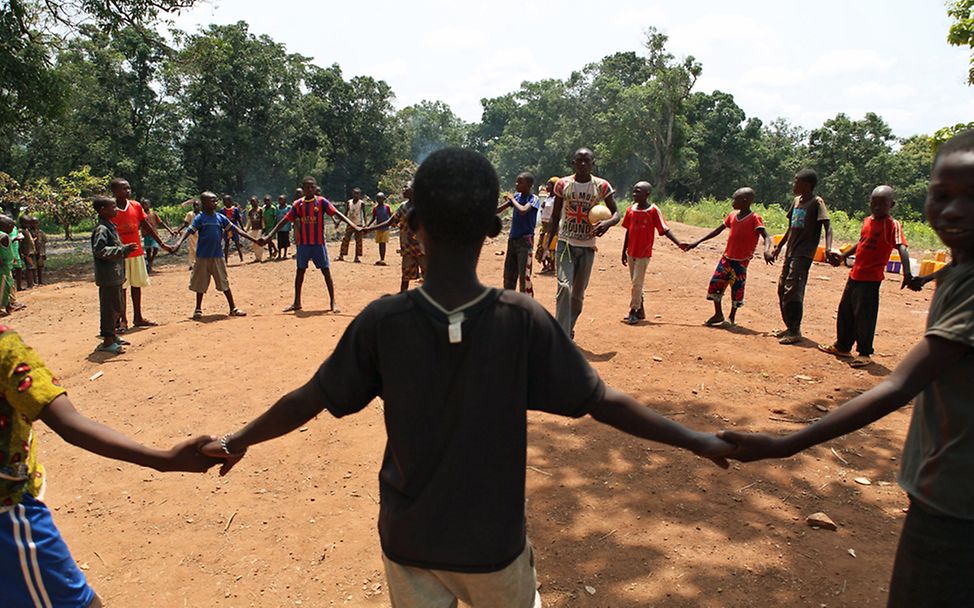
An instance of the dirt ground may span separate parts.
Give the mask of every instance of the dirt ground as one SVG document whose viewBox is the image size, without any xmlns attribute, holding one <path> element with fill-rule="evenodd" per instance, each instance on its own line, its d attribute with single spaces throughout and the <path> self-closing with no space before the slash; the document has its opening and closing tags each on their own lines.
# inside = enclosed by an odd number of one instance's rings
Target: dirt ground
<svg viewBox="0 0 974 608">
<path fill-rule="evenodd" d="M 544 604 L 553 607 L 642 606 L 884 606 L 893 556 L 907 501 L 894 480 L 910 407 L 866 429 L 786 461 L 733 466 L 727 473 L 690 454 L 625 436 L 590 419 L 570 420 L 530 414 L 527 514 Z M 385 443 L 381 412 L 377 403 L 341 423 L 326 415 L 287 437 L 256 447 L 228 477 L 159 473 L 99 458 L 68 445 L 39 423 L 39 450 L 50 475 L 46 499 L 78 562 L 109 606 L 388 606 L 377 535 L 377 472 Z M 367 241 L 364 264 L 332 263 L 342 314 L 328 314 L 322 277 L 309 272 L 302 311 L 298 316 L 280 312 L 291 300 L 294 261 L 230 265 L 231 286 L 247 318 L 226 318 L 224 298 L 212 290 L 205 299 L 203 322 L 189 320 L 194 305 L 184 262 L 165 264 L 144 293 L 145 314 L 162 325 L 126 335 L 133 344 L 125 355 L 107 359 L 93 352 L 98 328 L 97 293 L 87 269 L 20 296 L 29 308 L 8 320 L 46 358 L 83 412 L 153 446 L 167 446 L 189 435 L 235 430 L 314 372 L 357 311 L 374 298 L 399 288 L 398 258 L 392 245 L 389 267 L 375 267 L 376 245 Z M 816 263 L 812 269 L 806 302 L 806 344 L 782 347 L 766 333 L 780 326 L 775 294 L 777 270 L 754 260 L 737 330 L 713 329 L 700 325 L 713 311 L 704 291 L 724 243 L 722 236 L 686 254 L 659 238 L 647 283 L 647 322 L 633 328 L 621 323 L 628 304 L 629 275 L 619 262 L 623 230 L 615 228 L 602 240 L 576 341 L 605 380 L 682 422 L 695 428 L 790 431 L 880 381 L 920 335 L 931 293 L 902 292 L 893 276 L 883 285 L 875 366 L 858 371 L 815 350 L 814 343 L 833 340 L 835 312 L 847 271 Z M 501 285 L 503 239 L 485 246 L 480 271 L 486 284 Z M 553 276 L 535 276 L 536 298 L 553 311 L 555 284 Z M 808 528 L 806 515 L 824 510 L 840 526 L 836 532 Z M 707 230 L 674 224 L 677 235 L 696 238 Z"/>
</svg>

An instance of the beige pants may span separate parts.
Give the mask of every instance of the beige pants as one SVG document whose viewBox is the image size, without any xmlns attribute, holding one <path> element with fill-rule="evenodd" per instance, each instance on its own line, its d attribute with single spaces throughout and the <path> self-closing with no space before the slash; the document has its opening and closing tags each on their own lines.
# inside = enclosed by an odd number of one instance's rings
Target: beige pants
<svg viewBox="0 0 974 608">
<path fill-rule="evenodd" d="M 188 263 L 190 267 L 195 266 L 196 256 L 196 252 L 198 241 L 198 234 L 193 231 L 188 238 Z"/>
<path fill-rule="evenodd" d="M 642 306 L 645 277 L 651 258 L 636 258 L 627 255 L 631 282 L 631 291 L 630 310 L 637 310 Z"/>
<path fill-rule="evenodd" d="M 264 247 L 259 246 L 256 244 L 252 244 L 253 246 L 256 261 L 260 263 L 263 259 L 264 253 Z M 257 229 L 254 229 L 249 231 L 250 236 L 255 239 L 260 239 L 263 235 L 261 230 Z"/>
<path fill-rule="evenodd" d="M 522 554 L 508 566 L 500 571 L 487 573 L 463 573 L 419 568 L 400 565 L 383 556 L 390 598 L 393 608 L 456 608 L 459 601 L 474 608 L 541 608 L 540 596 L 537 591 L 537 582 L 532 549 L 529 541 Z"/>
</svg>

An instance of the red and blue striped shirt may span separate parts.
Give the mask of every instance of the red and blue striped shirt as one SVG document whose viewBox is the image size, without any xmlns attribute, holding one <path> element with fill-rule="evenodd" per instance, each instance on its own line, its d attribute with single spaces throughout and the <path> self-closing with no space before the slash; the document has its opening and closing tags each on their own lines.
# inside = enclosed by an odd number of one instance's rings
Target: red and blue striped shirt
<svg viewBox="0 0 974 608">
<path fill-rule="evenodd" d="M 288 221 L 293 222 L 294 227 L 295 241 L 296 245 L 325 245 L 324 230 L 324 215 L 333 216 L 338 211 L 332 203 L 323 197 L 318 196 L 313 199 L 299 199 L 295 201 L 284 217 Z"/>
</svg>

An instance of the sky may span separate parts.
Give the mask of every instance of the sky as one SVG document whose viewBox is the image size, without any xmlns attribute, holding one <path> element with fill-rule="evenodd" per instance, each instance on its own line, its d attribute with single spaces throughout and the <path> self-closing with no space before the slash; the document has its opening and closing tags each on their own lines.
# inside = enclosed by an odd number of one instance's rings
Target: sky
<svg viewBox="0 0 974 608">
<path fill-rule="evenodd" d="M 970 51 L 946 44 L 949 22 L 943 0 L 820 0 L 816 2 L 745 0 L 658 2 L 633 0 L 533 2 L 529 0 L 376 2 L 372 1 L 310 3 L 297 0 L 208 0 L 172 19 L 177 28 L 192 32 L 211 23 L 248 22 L 253 33 L 267 35 L 321 66 L 339 63 L 346 78 L 364 74 L 391 84 L 399 108 L 424 100 L 444 100 L 464 121 L 477 122 L 481 117 L 481 99 L 513 92 L 525 81 L 568 77 L 572 72 L 615 52 L 641 51 L 647 26 L 655 26 L 670 36 L 669 49 L 678 56 L 692 55 L 702 62 L 703 73 L 694 90 L 730 92 L 747 114 L 768 122 L 780 116 L 810 130 L 841 111 L 857 119 L 870 110 L 881 115 L 899 137 L 932 132 L 944 126 L 974 120 L 974 88 L 965 85 Z"/>
</svg>

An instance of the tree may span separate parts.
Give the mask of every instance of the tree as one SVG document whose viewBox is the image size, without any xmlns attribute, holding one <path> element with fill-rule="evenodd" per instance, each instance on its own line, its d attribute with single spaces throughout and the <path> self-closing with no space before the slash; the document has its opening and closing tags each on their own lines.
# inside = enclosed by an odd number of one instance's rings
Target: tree
<svg viewBox="0 0 974 608">
<path fill-rule="evenodd" d="M 38 180 L 25 189 L 25 198 L 28 212 L 45 214 L 55 219 L 64 230 L 66 239 L 71 240 L 71 227 L 78 222 L 95 214 L 88 197 L 106 192 L 110 176 L 93 176 L 88 165 L 57 179 L 56 187 L 51 185 L 46 178 Z"/>
<path fill-rule="evenodd" d="M 966 46 L 972 49 L 967 80 L 969 85 L 974 85 L 974 0 L 954 0 L 948 3 L 948 15 L 952 20 L 947 39 L 948 43 L 954 46 Z"/>
<path fill-rule="evenodd" d="M 418 167 L 416 163 L 408 159 L 403 159 L 385 172 L 378 180 L 378 188 L 385 193 L 390 200 L 395 200 L 399 198 L 407 183 L 412 180 Z"/>
<path fill-rule="evenodd" d="M 409 145 L 408 157 L 420 164 L 431 153 L 441 148 L 449 146 L 463 146 L 467 144 L 469 127 L 463 120 L 456 116 L 448 105 L 441 101 L 423 101 L 404 108 L 398 112 L 396 118 Z"/>
</svg>

